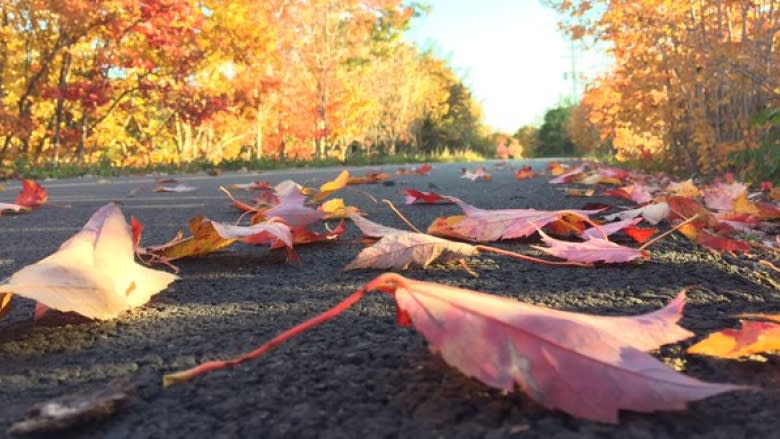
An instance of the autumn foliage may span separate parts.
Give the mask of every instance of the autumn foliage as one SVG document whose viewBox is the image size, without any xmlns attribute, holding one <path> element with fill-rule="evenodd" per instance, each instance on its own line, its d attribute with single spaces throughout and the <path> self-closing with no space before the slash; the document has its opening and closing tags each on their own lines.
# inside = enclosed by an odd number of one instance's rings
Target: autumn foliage
<svg viewBox="0 0 780 439">
<path fill-rule="evenodd" d="M 739 167 L 732 159 L 737 151 L 762 151 L 761 145 L 773 138 L 771 123 L 760 122 L 761 115 L 780 104 L 777 92 L 780 85 L 777 23 L 780 19 L 780 2 L 773 0 L 750 1 L 716 0 L 682 0 L 678 1 L 642 0 L 619 1 L 611 0 L 556 0 L 551 2 L 562 15 L 562 26 L 573 38 L 597 42 L 608 47 L 615 65 L 586 91 L 578 110 L 573 113 L 570 134 L 581 150 L 592 150 L 602 145 L 611 146 L 620 160 L 634 160 L 646 164 L 654 162 L 689 172 L 710 172 Z M 747 168 L 757 166 L 767 158 L 756 152 L 742 165 Z"/>
<path fill-rule="evenodd" d="M 105 163 L 126 166 L 233 159 L 343 157 L 353 152 L 394 153 L 403 148 L 413 151 L 466 148 L 480 129 L 481 111 L 455 73 L 444 62 L 399 39 L 416 10 L 399 0 L 282 1 L 152 0 L 11 0 L 0 2 L 0 136 L 0 166 L 20 159 L 35 164 L 45 162 Z"/>
</svg>

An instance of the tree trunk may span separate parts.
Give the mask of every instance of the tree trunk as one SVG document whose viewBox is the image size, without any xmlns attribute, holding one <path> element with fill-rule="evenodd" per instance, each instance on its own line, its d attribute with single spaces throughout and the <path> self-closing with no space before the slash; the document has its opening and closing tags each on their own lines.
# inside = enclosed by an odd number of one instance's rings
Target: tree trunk
<svg viewBox="0 0 780 439">
<path fill-rule="evenodd" d="M 85 150 L 86 129 L 89 118 L 88 114 L 84 113 L 81 118 L 79 132 L 79 142 L 77 148 L 77 163 L 82 166 L 84 162 Z"/>
<path fill-rule="evenodd" d="M 59 155 L 61 143 L 61 127 L 63 118 L 64 104 L 64 98 L 63 93 L 67 84 L 67 76 L 70 68 L 71 60 L 70 52 L 64 52 L 63 57 L 62 64 L 59 77 L 58 86 L 59 93 L 56 106 L 54 124 L 54 134 L 52 142 L 54 151 L 54 159 L 55 163 L 59 163 Z"/>
</svg>

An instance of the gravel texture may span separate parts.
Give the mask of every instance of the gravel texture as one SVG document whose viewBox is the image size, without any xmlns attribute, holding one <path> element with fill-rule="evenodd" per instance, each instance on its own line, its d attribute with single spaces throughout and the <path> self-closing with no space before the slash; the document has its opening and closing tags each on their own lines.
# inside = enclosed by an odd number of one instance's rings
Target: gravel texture
<svg viewBox="0 0 780 439">
<path fill-rule="evenodd" d="M 552 267 L 487 256 L 471 259 L 470 264 L 481 276 L 474 278 L 454 264 L 407 271 L 404 276 L 455 285 L 565 310 L 624 316 L 655 310 L 668 302 L 680 288 L 692 285 L 682 325 L 698 334 L 696 339 L 662 348 L 656 355 L 672 366 L 700 379 L 754 385 L 765 390 L 725 394 L 692 404 L 687 412 L 623 413 L 618 426 L 588 422 L 542 408 L 520 393 L 505 395 L 457 372 L 428 351 L 422 337 L 411 329 L 396 327 L 394 303 L 384 295 L 371 295 L 338 318 L 291 341 L 258 360 L 162 390 L 161 374 L 194 366 L 201 361 L 234 356 L 254 348 L 276 334 L 328 308 L 380 273 L 375 271 L 340 271 L 363 248 L 353 225 L 340 242 L 297 248 L 301 261 L 294 265 L 264 248 L 236 244 L 227 250 L 203 258 L 179 261 L 182 279 L 141 307 L 108 322 L 92 322 L 72 315 L 52 314 L 35 323 L 31 319 L 34 302 L 15 297 L 13 310 L 0 324 L 0 436 L 36 402 L 103 385 L 124 376 L 138 387 L 130 404 L 111 418 L 52 437 L 171 438 L 381 438 L 385 437 L 428 438 L 738 438 L 777 437 L 780 410 L 778 357 L 755 357 L 748 361 L 725 361 L 683 354 L 687 346 L 712 330 L 737 325 L 732 315 L 743 312 L 780 312 L 780 293 L 755 264 L 705 251 L 676 234 L 652 249 L 650 261 L 585 269 Z M 43 182 L 50 192 L 50 204 L 29 214 L 0 216 L 0 279 L 48 255 L 83 225 L 95 209 L 112 200 L 120 201 L 126 216 L 134 215 L 145 224 L 144 245 L 166 242 L 196 214 L 231 222 L 239 215 L 216 188 L 263 178 L 274 184 L 287 178 L 315 187 L 338 174 L 336 168 L 179 177 L 181 181 L 200 187 L 193 193 L 151 193 L 153 178 L 81 179 Z M 481 208 L 578 208 L 590 201 L 618 202 L 613 199 L 567 198 L 543 178 L 516 182 L 509 171 L 495 172 L 493 182 L 471 182 L 459 178 L 461 165 L 436 165 L 428 177 L 398 176 L 390 183 L 357 187 L 378 197 L 393 200 L 418 228 L 426 227 L 436 216 L 460 213 L 456 206 L 403 206 L 398 189 L 408 187 L 454 195 Z M 339 195 L 369 214 L 372 221 L 404 227 L 392 213 L 356 191 L 344 190 Z M 18 185 L 10 183 L 0 201 L 12 201 Z M 528 241 L 502 243 L 506 249 L 527 250 Z M 544 169 L 545 161 L 527 161 L 538 170 Z"/>
</svg>

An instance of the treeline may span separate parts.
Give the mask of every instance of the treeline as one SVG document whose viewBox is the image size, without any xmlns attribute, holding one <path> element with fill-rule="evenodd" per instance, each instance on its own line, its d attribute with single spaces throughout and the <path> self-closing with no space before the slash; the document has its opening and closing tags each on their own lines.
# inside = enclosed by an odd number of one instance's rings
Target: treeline
<svg viewBox="0 0 780 439">
<path fill-rule="evenodd" d="M 400 39 L 417 10 L 397 0 L 59 0 L 3 0 L 0 9 L 0 163 L 20 159 L 36 162 L 89 162 L 106 159 L 117 165 L 130 166 L 197 160 L 217 161 L 234 158 L 341 158 L 354 153 L 383 154 L 488 148 L 481 123 L 481 110 L 466 86 L 444 61 Z"/>
<path fill-rule="evenodd" d="M 615 63 L 612 69 L 588 88 L 579 107 L 571 110 L 570 134 L 579 151 L 614 150 L 618 158 L 665 165 L 689 172 L 743 171 L 755 179 L 780 179 L 780 140 L 777 110 L 780 106 L 780 0 L 676 0 L 672 2 L 659 0 L 548 0 L 562 15 L 562 26 L 574 38 L 608 46 Z"/>
</svg>

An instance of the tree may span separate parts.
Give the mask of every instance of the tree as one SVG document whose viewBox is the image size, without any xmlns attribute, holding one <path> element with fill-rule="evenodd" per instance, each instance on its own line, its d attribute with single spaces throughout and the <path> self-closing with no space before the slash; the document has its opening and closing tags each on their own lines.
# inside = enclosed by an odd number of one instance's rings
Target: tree
<svg viewBox="0 0 780 439">
<path fill-rule="evenodd" d="M 537 143 L 535 151 L 536 156 L 541 157 L 561 157 L 572 156 L 574 153 L 574 145 L 569 137 L 567 130 L 568 123 L 572 107 L 557 107 L 547 111 L 544 117 L 544 121 L 537 134 Z"/>
<path fill-rule="evenodd" d="M 694 0 L 667 1 L 659 0 L 555 0 L 550 2 L 562 15 L 562 26 L 574 38 L 585 38 L 605 42 L 610 48 L 616 63 L 612 71 L 587 92 L 585 98 L 591 100 L 589 120 L 605 139 L 610 137 L 619 157 L 648 157 L 691 172 L 720 170 L 729 165 L 728 158 L 733 151 L 757 149 L 771 129 L 767 124 L 750 124 L 751 120 L 764 111 L 780 104 L 780 54 L 778 50 L 780 1 Z"/>
</svg>

